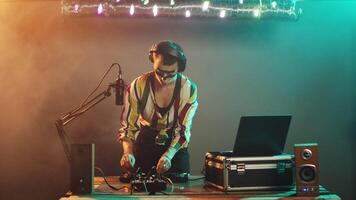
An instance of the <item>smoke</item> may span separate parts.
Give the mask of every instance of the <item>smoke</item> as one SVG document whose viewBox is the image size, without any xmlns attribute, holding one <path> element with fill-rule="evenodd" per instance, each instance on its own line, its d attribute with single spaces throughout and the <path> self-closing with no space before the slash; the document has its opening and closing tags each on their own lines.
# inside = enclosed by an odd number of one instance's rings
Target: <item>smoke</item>
<svg viewBox="0 0 356 200">
<path fill-rule="evenodd" d="M 339 146 L 351 147 L 349 134 L 345 130 L 352 125 L 349 108 L 355 105 L 350 91 L 354 91 L 350 83 L 355 73 L 346 73 L 351 65 L 346 64 L 352 57 L 351 39 L 354 34 L 349 29 L 355 25 L 353 7 L 343 1 L 336 10 L 334 4 L 327 6 L 325 11 L 332 13 L 346 8 L 350 18 L 335 15 L 333 18 L 307 11 L 300 21 L 294 23 L 284 22 L 212 21 L 165 19 L 160 18 L 150 19 L 85 18 L 67 19 L 61 16 L 60 1 L 53 2 L 41 1 L 8 1 L 0 3 L 0 149 L 2 157 L 0 167 L 3 174 L 0 180 L 0 199 L 23 199 L 30 195 L 34 199 L 55 199 L 52 194 L 59 195 L 64 194 L 68 188 L 68 165 L 53 122 L 61 115 L 79 105 L 97 84 L 102 75 L 113 62 L 119 62 L 123 66 L 124 78 L 126 82 L 151 69 L 146 54 L 153 42 L 168 39 L 175 40 L 183 46 L 189 58 L 187 73 L 198 85 L 199 90 L 200 108 L 193 126 L 192 140 L 190 148 L 192 155 L 192 172 L 199 173 L 205 151 L 214 149 L 227 150 L 226 145 L 233 145 L 229 139 L 234 137 L 239 115 L 244 114 L 290 110 L 299 113 L 291 131 L 298 134 L 289 138 L 289 143 L 293 144 L 299 139 L 321 136 L 327 142 L 340 141 Z M 119 125 L 118 121 L 121 108 L 115 106 L 113 96 L 99 104 L 66 127 L 67 133 L 75 142 L 86 143 L 102 143 L 103 148 L 97 150 L 105 156 L 96 156 L 103 161 L 105 173 L 110 169 L 116 173 L 120 152 L 115 140 L 115 132 Z M 339 164 L 346 167 L 343 173 L 324 178 L 337 190 L 337 179 L 348 179 L 351 165 L 347 158 L 353 155 L 342 148 L 337 151 L 345 153 L 345 161 Z M 329 161 L 324 163 L 324 173 L 332 170 L 336 150 L 332 148 L 324 148 Z M 115 80 L 116 74 L 111 72 L 98 92 L 103 91 L 108 83 Z M 339 189 L 346 194 L 352 186 L 345 187 L 340 184 Z M 310 2 L 310 10 L 318 10 L 319 4 Z M 312 116 L 304 124 L 305 116 Z M 19 184 L 24 184 L 29 187 L 19 188 Z M 5 198 L 4 194 L 12 195 L 11 198 Z M 337 68 L 337 73 L 330 72 Z M 318 120 L 318 127 L 314 120 Z M 309 82 L 313 87 L 308 87 Z"/>
<path fill-rule="evenodd" d="M 0 85 L 1 97 L 0 128 L 1 132 L 0 149 L 4 162 L 0 165 L 1 171 L 6 172 L 0 182 L 3 187 L 1 193 L 1 199 L 8 199 L 2 195 L 11 194 L 11 199 L 22 199 L 30 194 L 35 199 L 53 199 L 53 195 L 59 196 L 64 194 L 68 188 L 68 181 L 69 167 L 53 122 L 64 113 L 69 111 L 79 105 L 83 99 L 96 85 L 108 66 L 115 61 L 116 51 L 103 51 L 111 41 L 104 41 L 98 45 L 97 32 L 90 27 L 81 27 L 74 23 L 65 21 L 60 12 L 60 2 L 30 2 L 0 2 Z M 66 129 L 73 142 L 86 143 L 113 143 L 115 158 L 109 158 L 114 162 L 118 161 L 119 153 L 115 144 L 115 131 L 118 127 L 120 108 L 114 106 L 112 99 L 100 104 L 70 125 Z M 19 193 L 15 193 L 18 183 L 24 183 L 28 185 L 36 185 L 36 188 L 49 188 L 45 191 L 33 191 L 33 187 L 27 187 Z M 106 85 L 115 78 L 115 73 L 112 72 L 99 90 L 104 90 Z M 88 51 L 94 53 L 97 57 L 90 58 Z M 92 30 L 91 34 L 87 34 L 88 30 Z M 103 154 L 108 154 L 104 150 Z"/>
</svg>

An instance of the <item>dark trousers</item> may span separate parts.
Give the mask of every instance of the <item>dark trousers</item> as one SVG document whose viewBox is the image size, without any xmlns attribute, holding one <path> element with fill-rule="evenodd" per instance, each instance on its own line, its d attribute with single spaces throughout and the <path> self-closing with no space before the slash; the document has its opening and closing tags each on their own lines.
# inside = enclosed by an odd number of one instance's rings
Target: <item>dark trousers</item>
<svg viewBox="0 0 356 200">
<path fill-rule="evenodd" d="M 156 166 L 160 158 L 163 154 L 168 148 L 171 142 L 172 138 L 172 130 L 167 134 L 171 137 L 167 141 L 165 145 L 157 145 L 155 142 L 156 135 L 159 133 L 155 130 L 148 127 L 142 127 L 140 132 L 135 142 L 134 147 L 134 153 L 136 160 L 135 169 L 141 168 L 142 172 L 148 173 L 152 168 Z M 183 148 L 185 149 L 181 149 L 176 153 L 171 162 L 171 167 L 167 173 L 175 173 L 179 174 L 184 173 L 189 173 L 190 171 L 189 158 L 189 154 L 187 148 Z"/>
</svg>

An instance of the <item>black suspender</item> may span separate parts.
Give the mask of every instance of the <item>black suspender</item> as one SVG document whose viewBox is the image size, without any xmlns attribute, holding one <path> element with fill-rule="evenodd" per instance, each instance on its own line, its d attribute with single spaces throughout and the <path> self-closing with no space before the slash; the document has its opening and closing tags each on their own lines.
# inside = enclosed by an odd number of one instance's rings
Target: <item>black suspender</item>
<svg viewBox="0 0 356 200">
<path fill-rule="evenodd" d="M 153 76 L 153 72 L 149 74 L 144 88 L 143 94 L 141 99 L 139 98 L 135 82 L 135 94 L 138 101 L 138 109 L 140 113 L 141 114 L 142 114 L 144 110 L 147 103 L 148 98 L 150 89 L 150 84 L 153 85 L 154 78 Z M 174 90 L 172 100 L 169 106 L 168 105 L 169 110 L 171 107 L 177 99 L 177 97 L 180 93 L 181 87 L 181 78 L 182 80 L 181 74 L 177 73 L 177 78 Z"/>
</svg>

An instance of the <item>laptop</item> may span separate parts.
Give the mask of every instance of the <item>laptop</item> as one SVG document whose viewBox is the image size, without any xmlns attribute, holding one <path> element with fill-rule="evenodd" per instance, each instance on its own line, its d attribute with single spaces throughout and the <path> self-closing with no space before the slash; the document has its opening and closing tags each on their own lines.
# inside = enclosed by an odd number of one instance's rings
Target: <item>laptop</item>
<svg viewBox="0 0 356 200">
<path fill-rule="evenodd" d="M 282 116 L 243 116 L 241 117 L 237 133 L 233 150 L 233 155 L 241 157 L 248 156 L 268 156 L 279 155 L 283 153 L 284 148 L 289 127 L 292 117 L 289 115 L 284 115 Z"/>
</svg>

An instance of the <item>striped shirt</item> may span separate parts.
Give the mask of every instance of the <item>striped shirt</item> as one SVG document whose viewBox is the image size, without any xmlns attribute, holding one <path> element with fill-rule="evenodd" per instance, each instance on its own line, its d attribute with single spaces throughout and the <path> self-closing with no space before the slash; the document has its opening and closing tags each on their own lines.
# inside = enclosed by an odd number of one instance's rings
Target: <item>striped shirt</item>
<svg viewBox="0 0 356 200">
<path fill-rule="evenodd" d="M 170 129 L 174 129 L 172 140 L 170 146 L 177 150 L 187 147 L 190 142 L 192 121 L 198 105 L 197 96 L 197 87 L 192 81 L 182 74 L 178 73 L 175 91 L 177 88 L 176 97 L 173 93 L 172 105 L 163 115 L 159 112 L 157 104 L 155 100 L 152 82 L 154 78 L 154 72 L 148 72 L 135 79 L 127 88 L 125 94 L 124 105 L 120 120 L 121 122 L 121 127 L 118 133 L 118 139 L 135 141 L 140 131 L 141 126 L 147 126 L 158 131 L 158 134 L 165 134 Z"/>
</svg>

